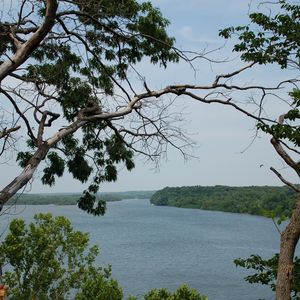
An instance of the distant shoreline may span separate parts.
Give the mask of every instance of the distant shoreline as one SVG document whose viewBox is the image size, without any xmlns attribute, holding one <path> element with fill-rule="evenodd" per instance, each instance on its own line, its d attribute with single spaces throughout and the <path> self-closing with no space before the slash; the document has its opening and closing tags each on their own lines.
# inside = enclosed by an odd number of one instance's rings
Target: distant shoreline
<svg viewBox="0 0 300 300">
<path fill-rule="evenodd" d="M 51 194 L 49 193 L 27 194 L 19 194 L 14 197 L 9 201 L 8 200 L 7 206 L 14 205 L 14 204 L 21 205 L 76 205 L 79 198 L 83 195 L 80 193 L 55 193 Z M 127 192 L 119 192 L 103 193 L 99 193 L 98 199 L 106 202 L 119 201 L 126 199 L 150 199 L 155 192 L 156 191 L 129 191 Z"/>
<path fill-rule="evenodd" d="M 98 193 L 98 199 L 106 202 L 119 201 L 129 199 L 149 199 L 152 205 L 182 208 L 189 208 L 223 212 L 238 213 L 270 217 L 284 216 L 289 217 L 296 201 L 296 194 L 289 188 L 285 186 L 249 186 L 237 187 L 217 185 L 215 186 L 197 186 L 167 187 L 158 191 L 135 191 Z M 37 193 L 27 194 L 23 193 L 16 196 L 7 203 L 7 206 L 12 205 L 75 205 L 82 194 L 80 193 Z"/>
<path fill-rule="evenodd" d="M 254 215 L 276 218 L 277 217 L 289 217 L 297 199 L 296 193 L 288 187 L 284 186 L 256 186 L 236 187 L 216 185 L 218 186 L 194 186 L 172 187 L 167 187 L 153 194 L 150 201 L 153 205 L 183 208 L 189 208 L 216 211 Z"/>
</svg>

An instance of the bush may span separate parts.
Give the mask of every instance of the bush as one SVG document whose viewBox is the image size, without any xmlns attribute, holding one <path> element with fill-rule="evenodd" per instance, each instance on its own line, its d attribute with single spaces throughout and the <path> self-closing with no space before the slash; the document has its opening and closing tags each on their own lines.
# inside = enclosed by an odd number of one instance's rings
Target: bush
<svg viewBox="0 0 300 300">
<path fill-rule="evenodd" d="M 34 221 L 28 225 L 21 219 L 16 219 L 11 222 L 8 234 L 0 246 L 0 262 L 2 266 L 5 266 L 6 270 L 3 276 L 3 282 L 11 287 L 8 289 L 10 299 L 22 300 L 27 299 L 76 299 L 81 300 L 85 299 L 118 300 L 122 300 L 122 291 L 115 280 L 110 279 L 110 268 L 102 268 L 94 266 L 95 259 L 99 252 L 98 246 L 89 247 L 89 235 L 73 229 L 69 220 L 62 216 L 54 217 L 50 214 L 39 214 L 34 216 Z"/>
</svg>

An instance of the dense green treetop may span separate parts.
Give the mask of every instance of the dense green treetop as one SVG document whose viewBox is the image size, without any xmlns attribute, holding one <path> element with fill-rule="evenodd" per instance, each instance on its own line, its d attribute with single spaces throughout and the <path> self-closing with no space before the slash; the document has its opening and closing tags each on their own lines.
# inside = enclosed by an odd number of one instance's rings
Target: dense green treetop
<svg viewBox="0 0 300 300">
<path fill-rule="evenodd" d="M 144 294 L 143 300 L 208 300 L 208 297 L 201 295 L 197 290 L 191 289 L 186 285 L 182 285 L 182 286 L 178 288 L 175 292 L 171 292 L 166 289 L 154 289 L 150 291 L 145 295 Z M 130 300 L 139 300 L 135 297 L 131 297 L 127 299 Z"/>
<path fill-rule="evenodd" d="M 163 205 L 190 208 L 196 208 L 208 210 L 213 210 L 229 212 L 242 213 L 271 216 L 290 216 L 292 208 L 293 208 L 296 202 L 296 193 L 291 189 L 287 187 L 254 186 L 244 187 L 220 186 L 198 186 L 176 187 L 167 187 L 155 193 L 151 199 L 151 203 L 158 205 Z"/>
<path fill-rule="evenodd" d="M 50 214 L 38 214 L 30 224 L 26 224 L 23 219 L 16 219 L 12 221 L 9 227 L 9 231 L 4 240 L 0 245 L 0 262 L 3 273 L 2 281 L 9 286 L 9 299 L 19 300 L 24 299 L 36 299 L 43 300 L 54 299 L 58 300 L 73 299 L 88 299 L 84 296 L 89 293 L 89 285 L 98 285 L 98 299 L 104 300 L 109 299 L 111 294 L 113 300 L 122 300 L 122 291 L 115 280 L 110 279 L 110 267 L 105 268 L 101 268 L 95 265 L 95 260 L 99 250 L 97 246 L 89 247 L 89 234 L 74 230 L 69 220 L 62 216 L 54 217 Z"/>
</svg>

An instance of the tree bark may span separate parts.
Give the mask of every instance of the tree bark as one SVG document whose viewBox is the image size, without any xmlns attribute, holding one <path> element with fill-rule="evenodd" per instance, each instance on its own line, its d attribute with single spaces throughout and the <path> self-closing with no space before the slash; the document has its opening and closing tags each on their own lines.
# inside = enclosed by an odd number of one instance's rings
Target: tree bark
<svg viewBox="0 0 300 300">
<path fill-rule="evenodd" d="M 4 204 L 13 196 L 23 187 L 26 185 L 33 176 L 34 173 L 40 163 L 44 159 L 48 152 L 50 148 L 48 143 L 45 142 L 39 147 L 33 156 L 28 163 L 19 176 L 18 176 L 0 192 L 0 212 L 2 209 Z"/>
<path fill-rule="evenodd" d="M 12 197 L 23 187 L 32 179 L 34 173 L 39 165 L 45 158 L 50 149 L 56 145 L 62 138 L 76 131 L 87 123 L 87 121 L 78 120 L 73 123 L 67 127 L 60 130 L 50 138 L 46 141 L 40 144 L 36 151 L 27 164 L 19 176 L 18 176 L 10 183 L 4 188 L 0 192 L 0 211 L 1 211 L 6 202 Z"/>
<path fill-rule="evenodd" d="M 44 21 L 42 25 L 38 29 L 29 39 L 29 40 L 19 46 L 14 56 L 7 60 L 3 62 L 0 66 L 0 82 L 7 76 L 28 59 L 32 53 L 40 44 L 47 35 L 51 30 L 55 23 L 55 19 L 58 6 L 57 0 L 46 0 L 46 12 Z"/>
<path fill-rule="evenodd" d="M 126 107 L 114 112 L 102 113 L 101 109 L 99 106 L 84 108 L 78 113 L 78 119 L 68 126 L 61 129 L 57 132 L 51 137 L 45 141 L 42 141 L 42 135 L 40 138 L 40 143 L 36 151 L 23 170 L 19 176 L 18 176 L 10 183 L 0 191 L 0 211 L 1 211 L 6 202 L 12 197 L 23 187 L 31 180 L 35 171 L 39 165 L 45 158 L 50 149 L 52 148 L 60 141 L 66 136 L 75 132 L 86 124 L 92 122 L 96 122 L 100 120 L 107 119 L 111 119 L 126 115 L 130 113 L 138 103 L 140 101 L 145 98 L 150 97 L 148 92 L 134 97 L 132 101 L 130 101 Z M 87 116 L 86 113 L 93 113 Z"/>
<path fill-rule="evenodd" d="M 293 276 L 294 263 L 294 259 L 295 249 L 299 239 L 300 235 L 300 194 L 298 194 L 298 201 L 296 207 L 293 211 L 292 216 L 289 223 L 281 235 L 280 251 L 279 258 L 277 278 L 276 287 L 276 300 L 291 300 L 291 291 Z"/>
</svg>

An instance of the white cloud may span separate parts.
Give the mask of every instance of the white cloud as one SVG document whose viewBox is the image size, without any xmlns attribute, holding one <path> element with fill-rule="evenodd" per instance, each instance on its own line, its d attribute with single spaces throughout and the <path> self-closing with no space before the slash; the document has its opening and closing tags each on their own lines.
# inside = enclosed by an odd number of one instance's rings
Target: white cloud
<svg viewBox="0 0 300 300">
<path fill-rule="evenodd" d="M 178 34 L 183 38 L 190 42 L 197 43 L 202 43 L 209 44 L 220 43 L 220 40 L 222 39 L 215 39 L 208 36 L 201 35 L 201 36 L 196 34 L 195 31 L 192 26 L 188 25 L 185 25 L 179 29 Z"/>
</svg>

